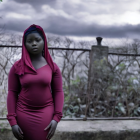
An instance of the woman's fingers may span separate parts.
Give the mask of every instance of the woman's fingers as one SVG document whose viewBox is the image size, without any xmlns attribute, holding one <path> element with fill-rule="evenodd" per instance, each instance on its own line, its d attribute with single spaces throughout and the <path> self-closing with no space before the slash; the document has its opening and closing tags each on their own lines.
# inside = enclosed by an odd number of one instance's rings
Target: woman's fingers
<svg viewBox="0 0 140 140">
<path fill-rule="evenodd" d="M 21 133 L 17 132 L 13 135 L 19 140 L 23 138 L 20 137 L 20 134 Z"/>
<path fill-rule="evenodd" d="M 17 130 L 16 128 L 13 132 L 14 136 L 18 139 L 19 139 L 18 132 L 17 134 Z"/>
<path fill-rule="evenodd" d="M 14 136 L 18 139 L 18 135 L 15 133 L 14 132 Z"/>
<path fill-rule="evenodd" d="M 20 127 L 19 126 L 19 130 L 22 135 L 23 133 Z"/>
<path fill-rule="evenodd" d="M 18 134 L 18 131 L 15 135 L 15 137 L 19 140 L 21 139 Z"/>
<path fill-rule="evenodd" d="M 50 127 L 51 123 L 44 129 L 45 130 L 46 130 Z"/>
<path fill-rule="evenodd" d="M 51 139 L 54 134 L 54 130 L 52 130 L 50 138 Z"/>
<path fill-rule="evenodd" d="M 50 134 L 50 130 L 46 138 L 47 139 L 49 139 Z"/>
<path fill-rule="evenodd" d="M 23 138 L 22 132 L 23 133 L 19 127 L 18 129 L 18 135 L 20 139 L 24 139 Z"/>
<path fill-rule="evenodd" d="M 19 140 L 23 139 L 23 134 L 22 136 L 23 133 L 19 126 L 18 125 L 14 125 L 13 127 L 12 125 L 12 131 L 15 137 Z"/>
<path fill-rule="evenodd" d="M 55 124 L 52 120 L 51 123 L 43 130 L 47 130 L 50 126 L 49 134 L 48 132 L 46 139 L 49 139 L 50 140 L 54 134 L 56 127 L 56 122 Z"/>
<path fill-rule="evenodd" d="M 51 128 L 47 136 L 48 140 L 49 139 L 51 138 L 53 129 Z"/>
</svg>

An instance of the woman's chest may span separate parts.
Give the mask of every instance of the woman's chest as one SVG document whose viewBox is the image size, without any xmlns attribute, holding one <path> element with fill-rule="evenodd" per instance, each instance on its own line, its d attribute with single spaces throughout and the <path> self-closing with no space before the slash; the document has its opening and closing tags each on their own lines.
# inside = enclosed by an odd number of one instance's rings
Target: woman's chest
<svg viewBox="0 0 140 140">
<path fill-rule="evenodd" d="M 51 83 L 52 77 L 52 72 L 51 68 L 47 65 L 45 67 L 41 67 L 43 68 L 37 70 L 37 74 L 36 75 L 32 74 L 26 74 L 22 76 L 18 79 L 20 79 L 21 86 L 24 87 L 39 86 L 37 85 L 45 86 Z"/>
</svg>

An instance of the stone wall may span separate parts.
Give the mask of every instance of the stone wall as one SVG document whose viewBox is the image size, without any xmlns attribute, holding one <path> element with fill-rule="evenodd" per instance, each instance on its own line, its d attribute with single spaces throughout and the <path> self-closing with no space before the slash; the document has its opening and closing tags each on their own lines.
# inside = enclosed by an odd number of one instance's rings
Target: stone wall
<svg viewBox="0 0 140 140">
<path fill-rule="evenodd" d="M 106 121 L 103 120 L 99 121 L 60 121 L 55 132 L 55 134 L 51 140 L 139 140 L 140 138 L 140 121 L 138 120 L 104 120 Z M 13 135 L 11 129 L 11 128 L 8 123 L 9 122 L 4 121 L 0 121 L 0 124 L 3 124 L 3 127 L 0 127 L 0 140 L 16 140 Z"/>
</svg>

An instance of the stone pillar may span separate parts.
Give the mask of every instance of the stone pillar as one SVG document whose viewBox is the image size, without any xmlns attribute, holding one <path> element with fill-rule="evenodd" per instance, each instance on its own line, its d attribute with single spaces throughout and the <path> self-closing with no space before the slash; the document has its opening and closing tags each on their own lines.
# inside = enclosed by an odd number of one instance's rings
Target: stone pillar
<svg viewBox="0 0 140 140">
<path fill-rule="evenodd" d="M 85 114 L 85 118 L 82 120 L 86 120 L 87 115 L 88 111 L 89 110 L 90 110 L 89 106 L 92 101 L 93 103 L 101 99 L 98 98 L 102 98 L 103 93 L 104 89 L 106 86 L 108 78 L 108 46 L 102 46 L 101 43 L 102 39 L 101 37 L 97 37 L 97 45 L 93 45 L 91 48 L 90 57 L 90 62 L 88 76 L 87 96 L 87 103 Z M 94 107 L 94 111 L 96 110 Z"/>
<path fill-rule="evenodd" d="M 105 79 L 104 79 L 108 73 L 107 74 L 108 69 L 108 65 L 107 67 L 108 61 L 108 46 L 102 46 L 101 44 L 102 38 L 100 37 L 95 38 L 97 39 L 97 45 L 93 45 L 91 48 L 90 57 L 90 61 L 89 74 L 89 78 L 90 88 L 94 86 L 96 87 L 98 85 L 99 88 L 99 83 L 103 84 L 101 83 L 104 82 Z"/>
</svg>

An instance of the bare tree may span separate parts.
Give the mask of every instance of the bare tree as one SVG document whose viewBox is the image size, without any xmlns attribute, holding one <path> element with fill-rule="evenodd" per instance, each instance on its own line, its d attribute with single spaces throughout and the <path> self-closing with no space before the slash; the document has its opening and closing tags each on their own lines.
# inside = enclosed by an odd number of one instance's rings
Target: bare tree
<svg viewBox="0 0 140 140">
<path fill-rule="evenodd" d="M 2 116 L 6 114 L 6 99 L 8 91 L 7 87 L 8 81 L 8 75 L 10 68 L 16 60 L 20 57 L 21 53 L 21 48 L 15 47 L 17 48 L 11 47 L 7 47 L 9 48 L 4 47 L 0 47 L 0 97 L 1 101 L 0 103 L 1 109 L 0 107 L 0 112 Z M 21 37 L 17 35 L 11 34 L 5 34 L 3 31 L 3 29 L 0 30 L 3 32 L 0 32 L 0 39 L 1 45 L 19 45 L 20 41 L 21 41 Z"/>
</svg>

